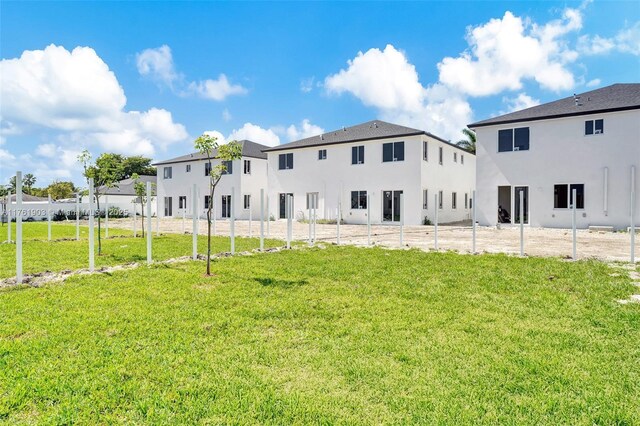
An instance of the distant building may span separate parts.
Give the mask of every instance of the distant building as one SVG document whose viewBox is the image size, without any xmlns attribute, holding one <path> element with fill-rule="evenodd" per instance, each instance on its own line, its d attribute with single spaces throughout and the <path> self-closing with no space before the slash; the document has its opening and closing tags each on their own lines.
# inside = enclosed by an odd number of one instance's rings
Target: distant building
<svg viewBox="0 0 640 426">
<path fill-rule="evenodd" d="M 524 221 L 532 226 L 568 228 L 572 226 L 572 191 L 576 189 L 577 226 L 583 228 L 593 225 L 603 225 L 626 229 L 630 224 L 631 167 L 636 166 L 635 187 L 638 188 L 640 169 L 640 84 L 616 84 L 508 114 L 477 122 L 468 126 L 477 133 L 477 217 L 480 224 L 518 223 L 520 196 L 524 202 Z M 640 198 L 636 196 L 635 220 L 638 224 Z"/>
</svg>

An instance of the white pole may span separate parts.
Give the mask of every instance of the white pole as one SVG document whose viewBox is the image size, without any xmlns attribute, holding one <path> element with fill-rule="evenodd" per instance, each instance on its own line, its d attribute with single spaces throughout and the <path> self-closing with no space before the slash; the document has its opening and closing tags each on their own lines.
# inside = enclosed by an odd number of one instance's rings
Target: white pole
<svg viewBox="0 0 640 426">
<path fill-rule="evenodd" d="M 476 252 L 476 192 L 474 189 L 472 192 L 472 197 L 471 202 L 473 203 L 472 210 L 472 253 L 475 254 Z"/>
<path fill-rule="evenodd" d="M 404 220 L 404 197 L 403 193 L 401 193 L 399 203 L 400 201 L 400 245 L 403 246 L 403 240 L 404 234 L 403 236 Z"/>
<path fill-rule="evenodd" d="M 317 217 L 317 212 L 318 198 L 318 194 L 314 194 L 313 215 L 313 240 L 314 244 L 316 240 Z"/>
<path fill-rule="evenodd" d="M 291 248 L 291 220 L 292 222 L 291 213 L 291 202 L 290 195 L 285 195 L 285 207 L 286 211 L 287 229 L 286 247 L 289 249 Z"/>
<path fill-rule="evenodd" d="M 434 228 L 434 245 L 436 252 L 438 249 L 438 222 L 439 200 L 439 195 L 437 191 L 436 190 L 435 199 L 435 207 Z"/>
<path fill-rule="evenodd" d="M 519 210 L 520 232 L 520 256 L 524 256 L 524 191 L 520 190 Z"/>
<path fill-rule="evenodd" d="M 90 272 L 94 272 L 95 265 L 94 250 L 94 213 L 95 215 L 94 206 L 94 182 L 92 177 L 89 180 L 89 268 Z"/>
<path fill-rule="evenodd" d="M 366 197 L 367 201 L 367 245 L 370 246 L 371 244 L 371 224 L 370 203 L 370 195 L 368 192 Z"/>
<path fill-rule="evenodd" d="M 252 238 L 252 204 L 251 195 L 249 195 L 249 237 Z"/>
<path fill-rule="evenodd" d="M 160 236 L 160 229 L 159 225 L 160 221 L 160 201 L 159 197 L 156 197 L 156 205 L 157 203 L 156 210 L 156 232 L 157 236 Z M 151 216 L 149 216 L 149 221 L 151 221 Z"/>
<path fill-rule="evenodd" d="M 80 211 L 80 197 L 79 193 L 76 193 L 76 203 L 75 207 L 76 221 L 76 240 L 80 241 L 80 236 L 79 225 L 80 221 L 79 217 Z"/>
<path fill-rule="evenodd" d="M 212 206 L 212 220 L 213 234 L 214 236 L 217 235 L 216 216 L 216 209 L 215 196 L 214 198 L 210 200 L 210 202 Z"/>
<path fill-rule="evenodd" d="M 134 238 L 137 237 L 137 223 L 136 219 L 137 211 L 137 203 L 134 202 L 133 205 L 133 232 Z M 148 218 L 148 220 L 151 220 L 151 218 Z"/>
<path fill-rule="evenodd" d="M 270 218 L 269 201 L 269 197 L 267 193 L 266 198 L 266 211 L 267 215 L 266 219 L 267 223 L 267 238 L 270 238 Z"/>
<path fill-rule="evenodd" d="M 185 204 L 183 205 L 182 214 L 182 234 L 184 235 L 186 232 L 186 201 L 185 199 Z"/>
<path fill-rule="evenodd" d="M 260 251 L 264 251 L 264 188 L 261 188 L 260 191 Z"/>
<path fill-rule="evenodd" d="M 308 193 L 307 195 L 308 213 L 308 245 L 312 247 L 312 206 L 313 198 L 312 194 Z"/>
<path fill-rule="evenodd" d="M 633 265 L 635 262 L 635 200 L 635 166 L 631 166 L 631 180 L 630 203 L 630 260 Z"/>
<path fill-rule="evenodd" d="M 11 198 L 11 193 L 9 190 L 7 201 L 7 210 L 8 230 L 8 243 L 12 243 L 12 227 L 11 214 L 11 210 L 10 208 L 12 203 Z"/>
<path fill-rule="evenodd" d="M 192 190 L 192 247 L 193 245 L 192 252 L 192 259 L 195 260 L 197 259 L 197 237 L 198 233 L 197 210 L 197 189 L 195 183 Z"/>
<path fill-rule="evenodd" d="M 339 196 L 338 202 L 337 213 L 336 217 L 337 221 L 337 245 L 340 245 L 340 236 L 341 216 L 341 201 Z"/>
<path fill-rule="evenodd" d="M 231 204 L 230 208 L 231 212 L 230 223 L 230 228 L 231 248 L 231 255 L 235 254 L 235 198 L 235 187 L 231 187 Z"/>
<path fill-rule="evenodd" d="M 22 248 L 22 212 L 22 172 L 18 171 L 16 173 L 16 249 L 16 283 L 21 284 L 23 279 Z"/>
<path fill-rule="evenodd" d="M 576 220 L 577 220 L 576 216 L 577 200 L 576 198 L 577 194 L 577 190 L 574 188 L 572 191 L 572 199 L 573 201 L 572 208 L 572 256 L 573 260 L 576 260 L 577 256 L 576 257 L 577 233 L 576 229 L 577 227 Z"/>
<path fill-rule="evenodd" d="M 105 195 L 105 238 L 108 238 L 109 236 L 109 214 L 108 197 L 109 196 Z"/>
<path fill-rule="evenodd" d="M 52 237 L 51 210 L 51 205 L 52 203 L 51 196 L 49 193 L 48 198 L 48 207 L 47 212 L 48 232 L 48 241 L 52 241 Z"/>
<path fill-rule="evenodd" d="M 151 220 L 149 219 L 147 222 L 147 263 L 149 266 L 152 262 L 152 229 Z M 147 215 L 151 219 L 152 203 L 151 197 L 152 195 L 151 186 L 151 182 L 148 181 L 146 184 L 147 206 Z"/>
</svg>

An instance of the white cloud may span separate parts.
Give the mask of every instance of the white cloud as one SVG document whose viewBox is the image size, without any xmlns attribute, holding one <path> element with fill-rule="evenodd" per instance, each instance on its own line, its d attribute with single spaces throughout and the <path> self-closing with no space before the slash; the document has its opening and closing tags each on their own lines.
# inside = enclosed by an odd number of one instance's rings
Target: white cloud
<svg viewBox="0 0 640 426">
<path fill-rule="evenodd" d="M 47 144 L 43 144 L 39 145 L 36 149 L 36 154 L 43 157 L 50 158 L 54 157 L 56 155 L 57 147 L 55 144 L 49 143 Z"/>
<path fill-rule="evenodd" d="M 440 82 L 465 94 L 473 96 L 483 96 L 496 94 L 506 90 L 518 90 L 522 88 L 524 80 L 534 80 L 544 88 L 557 91 L 572 89 L 575 84 L 574 76 L 566 66 L 577 59 L 577 53 L 568 48 L 563 36 L 582 28 L 581 10 L 566 8 L 562 18 L 540 26 L 527 19 L 515 16 L 507 11 L 501 19 L 492 19 L 485 24 L 468 29 L 466 38 L 470 48 L 456 58 L 446 57 L 438 65 Z"/>
<path fill-rule="evenodd" d="M 164 149 L 170 144 L 182 141 L 188 136 L 183 125 L 174 122 L 171 113 L 162 109 L 152 108 L 147 111 L 125 111 L 126 98 L 123 90 L 114 74 L 93 49 L 86 47 L 76 47 L 71 52 L 60 46 L 51 45 L 42 50 L 24 51 L 20 58 L 0 60 L 0 96 L 3 100 L 2 115 L 2 129 L 12 127 L 14 132 L 28 128 L 32 131 L 47 129 L 57 132 L 59 141 L 75 146 L 82 145 L 86 147 L 97 145 L 103 150 L 132 154 L 154 155 L 158 147 Z"/>
<path fill-rule="evenodd" d="M 217 142 L 220 144 L 224 144 L 228 142 L 227 140 L 221 132 L 213 130 L 214 131 L 205 131 L 204 134 L 213 137 L 215 137 Z"/>
<path fill-rule="evenodd" d="M 164 45 L 158 48 L 154 48 L 146 49 L 136 54 L 136 63 L 138 71 L 142 76 L 148 77 L 157 82 L 173 87 L 174 82 L 181 77 L 176 73 L 173 61 L 171 50 L 169 46 Z"/>
<path fill-rule="evenodd" d="M 608 38 L 602 37 L 598 35 L 593 36 L 585 35 L 581 36 L 578 40 L 578 50 L 582 53 L 589 55 L 605 54 L 614 51 L 631 54 L 636 56 L 640 55 L 640 20 L 632 26 L 619 31 L 614 37 Z"/>
<path fill-rule="evenodd" d="M 420 83 L 418 74 L 413 64 L 409 62 L 405 54 L 391 45 L 387 45 L 384 50 L 373 48 L 364 53 L 360 52 L 353 60 L 348 61 L 348 67 L 326 78 L 324 84 L 327 91 L 331 94 L 351 93 L 366 105 L 378 109 L 380 118 L 396 123 L 420 128 L 446 138 L 457 138 L 460 132 L 471 120 L 471 109 L 464 97 L 456 91 L 442 84 L 435 84 L 426 88 Z"/>
<path fill-rule="evenodd" d="M 597 78 L 595 79 L 593 79 L 586 83 L 586 86 L 589 87 L 597 87 L 601 85 L 601 79 Z"/>
<path fill-rule="evenodd" d="M 246 139 L 258 143 L 269 146 L 275 146 L 280 144 L 280 139 L 273 129 L 265 129 L 257 125 L 247 122 L 241 128 L 233 130 L 227 138 L 227 140 L 238 140 L 238 141 Z"/>
<path fill-rule="evenodd" d="M 231 120 L 232 118 L 232 116 L 228 109 L 225 108 L 222 113 L 222 117 L 225 122 L 227 122 Z"/>
<path fill-rule="evenodd" d="M 286 129 L 286 133 L 289 141 L 292 141 L 314 136 L 324 133 L 324 129 L 322 127 L 312 124 L 309 119 L 303 119 L 299 127 L 292 124 Z"/>
<path fill-rule="evenodd" d="M 302 93 L 310 93 L 313 89 L 315 81 L 315 77 L 309 77 L 311 78 L 306 78 L 301 80 L 300 85 L 300 89 Z"/>
<path fill-rule="evenodd" d="M 225 74 L 220 74 L 217 80 L 211 79 L 197 82 L 191 82 L 188 86 L 185 94 L 193 93 L 203 98 L 218 101 L 222 101 L 227 97 L 233 95 L 240 95 L 248 93 L 248 90 L 239 84 L 231 84 Z"/>
<path fill-rule="evenodd" d="M 535 99 L 523 92 L 524 93 L 519 93 L 516 97 L 510 98 L 505 97 L 502 101 L 506 103 L 508 110 L 501 113 L 505 113 L 517 111 L 539 105 L 540 101 L 537 99 Z"/>
</svg>

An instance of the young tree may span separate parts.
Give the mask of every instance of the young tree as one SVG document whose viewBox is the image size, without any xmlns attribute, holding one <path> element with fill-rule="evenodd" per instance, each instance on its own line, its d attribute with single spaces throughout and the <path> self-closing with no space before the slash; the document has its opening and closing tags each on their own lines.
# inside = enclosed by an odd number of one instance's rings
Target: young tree
<svg viewBox="0 0 640 426">
<path fill-rule="evenodd" d="M 51 195 L 53 200 L 58 200 L 68 198 L 72 198 L 77 190 L 72 182 L 68 181 L 55 181 L 42 191 L 46 194 Z"/>
<path fill-rule="evenodd" d="M 94 178 L 94 195 L 97 205 L 97 211 L 100 212 L 100 197 L 105 193 L 107 189 L 113 187 L 122 178 L 122 157 L 116 154 L 111 154 L 105 153 L 99 156 L 94 165 L 92 162 L 92 157 L 89 151 L 85 149 L 78 157 L 78 161 L 83 165 L 84 172 L 83 172 L 88 184 L 90 178 Z M 101 221 L 100 214 L 98 214 L 98 255 L 101 255 Z"/>
<path fill-rule="evenodd" d="M 152 159 L 140 156 L 133 156 L 129 157 L 123 157 L 123 179 L 132 178 L 134 174 L 140 175 L 151 176 L 155 176 L 157 172 L 156 168 L 153 166 L 151 164 Z"/>
<path fill-rule="evenodd" d="M 206 274 L 210 276 L 211 244 L 212 210 L 215 189 L 225 171 L 227 170 L 226 163 L 235 160 L 241 159 L 242 155 L 242 145 L 235 141 L 220 145 L 217 141 L 217 137 L 206 135 L 202 135 L 195 140 L 194 144 L 196 149 L 201 153 L 206 155 L 209 173 L 209 201 L 207 211 L 207 251 Z M 212 159 L 220 160 L 218 164 L 212 167 Z"/>
<path fill-rule="evenodd" d="M 36 178 L 33 174 L 29 173 L 27 173 L 23 178 L 23 184 L 25 187 L 27 195 L 28 194 L 32 195 L 32 188 L 34 184 L 35 184 L 37 179 Z"/>
<path fill-rule="evenodd" d="M 475 132 L 467 128 L 463 128 L 462 132 L 467 138 L 459 140 L 456 144 L 467 151 L 474 154 L 476 153 L 476 136 Z"/>
<path fill-rule="evenodd" d="M 142 231 L 142 238 L 144 238 L 145 227 L 144 224 L 144 219 L 145 215 L 144 211 L 144 207 L 147 201 L 148 195 L 146 192 L 146 183 L 140 180 L 140 176 L 135 172 L 131 177 L 134 182 L 134 191 L 140 201 L 141 207 Z M 155 186 L 156 185 L 152 184 L 152 193 L 154 193 Z M 152 196 L 150 201 L 154 201 Z M 151 218 L 148 219 L 151 220 Z"/>
</svg>

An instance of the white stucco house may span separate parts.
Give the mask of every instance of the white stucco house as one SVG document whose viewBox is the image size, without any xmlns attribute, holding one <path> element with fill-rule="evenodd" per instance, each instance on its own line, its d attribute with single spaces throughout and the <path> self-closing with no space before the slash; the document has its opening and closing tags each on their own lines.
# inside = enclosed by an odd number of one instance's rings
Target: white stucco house
<svg viewBox="0 0 640 426">
<path fill-rule="evenodd" d="M 229 218 L 231 214 L 231 203 L 233 203 L 236 219 L 249 219 L 250 211 L 254 218 L 258 218 L 260 211 L 260 188 L 267 190 L 267 155 L 261 151 L 269 147 L 247 140 L 242 140 L 242 159 L 233 161 L 227 165 L 227 173 L 223 175 L 217 187 L 212 201 L 216 219 L 222 219 Z M 160 217 L 181 217 L 184 211 L 187 216 L 191 216 L 193 212 L 193 204 L 192 198 L 193 183 L 197 186 L 198 205 L 197 214 L 201 217 L 205 217 L 209 202 L 209 191 L 208 162 L 205 155 L 200 153 L 193 153 L 179 157 L 154 163 L 158 171 L 157 185 Z M 220 163 L 215 158 L 212 162 L 213 167 Z M 233 187 L 235 192 L 235 199 L 231 198 Z"/>
<path fill-rule="evenodd" d="M 520 195 L 524 197 L 524 219 L 530 226 L 567 228 L 572 226 L 572 190 L 576 189 L 577 226 L 583 228 L 591 226 L 611 226 L 618 230 L 630 226 L 631 168 L 635 166 L 635 187 L 638 188 L 638 176 L 640 168 L 640 84 L 615 84 L 609 86 L 468 125 L 477 133 L 477 218 L 480 224 L 494 226 L 499 223 L 518 223 Z M 635 204 L 635 224 L 640 214 L 637 196 Z M 499 220 L 499 208 L 504 211 Z"/>
<path fill-rule="evenodd" d="M 285 218 L 285 194 L 293 194 L 293 210 L 296 218 L 308 217 L 308 199 L 318 198 L 317 215 L 319 219 L 336 219 L 339 199 L 342 219 L 347 223 L 360 224 L 367 223 L 367 195 L 370 203 L 371 224 L 399 223 L 401 210 L 400 193 L 404 199 L 404 223 L 408 225 L 421 225 L 425 218 L 434 221 L 436 207 L 440 224 L 470 219 L 471 195 L 475 185 L 475 156 L 441 138 L 425 131 L 375 120 L 266 149 L 268 166 L 270 214 L 277 218 Z M 440 206 L 435 205 L 435 194 L 441 194 Z"/>
</svg>

